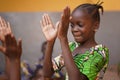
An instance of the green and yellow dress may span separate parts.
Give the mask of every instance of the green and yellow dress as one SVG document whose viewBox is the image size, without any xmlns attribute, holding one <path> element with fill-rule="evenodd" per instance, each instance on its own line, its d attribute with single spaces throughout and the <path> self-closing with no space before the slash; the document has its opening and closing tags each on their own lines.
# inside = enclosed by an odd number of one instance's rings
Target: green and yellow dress
<svg viewBox="0 0 120 80">
<path fill-rule="evenodd" d="M 103 78 L 103 74 L 104 74 L 108 64 L 109 60 L 109 52 L 108 48 L 107 48 L 101 44 L 98 45 L 94 46 L 96 47 L 92 47 L 87 51 L 83 54 L 80 54 L 80 53 L 74 56 L 73 57 L 74 61 L 81 73 L 82 73 L 87 76 L 89 80 L 96 80 L 94 79 L 99 78 L 99 80 Z M 53 67 L 56 73 L 58 75 L 57 73 L 62 73 L 62 69 L 64 69 L 64 61 L 62 57 L 62 55 L 59 56 L 53 59 Z M 75 49 L 80 45 L 74 42 L 70 42 L 69 45 L 71 52 L 75 50 Z M 68 76 L 66 74 L 66 80 L 68 80 Z"/>
</svg>

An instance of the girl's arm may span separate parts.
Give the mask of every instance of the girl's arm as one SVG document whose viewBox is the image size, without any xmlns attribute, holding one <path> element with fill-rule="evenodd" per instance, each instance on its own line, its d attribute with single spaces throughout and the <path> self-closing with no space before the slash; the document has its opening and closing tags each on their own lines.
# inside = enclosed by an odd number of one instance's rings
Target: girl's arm
<svg viewBox="0 0 120 80">
<path fill-rule="evenodd" d="M 52 62 L 52 55 L 54 43 L 56 39 L 57 35 L 57 28 L 53 26 L 52 22 L 49 16 L 47 15 L 49 14 L 44 14 L 42 18 L 42 21 L 40 21 L 41 27 L 44 34 L 46 38 L 47 42 L 47 47 L 45 53 L 44 63 L 43 68 L 44 76 L 46 79 L 50 79 L 52 76 L 54 72 Z"/>
<path fill-rule="evenodd" d="M 10 62 L 8 57 L 6 55 L 5 57 L 5 73 L 9 78 L 9 73 L 10 75 L 9 71 L 10 73 Z"/>
<path fill-rule="evenodd" d="M 69 79 L 70 80 L 88 80 L 88 78 L 80 72 L 75 63 L 74 62 L 72 55 L 72 53 L 71 53 L 68 45 L 68 41 L 67 38 L 62 38 L 64 39 L 60 39 L 61 46 L 62 50 L 62 54 L 64 59 L 66 68 L 68 73 Z"/>
<path fill-rule="evenodd" d="M 66 7 L 63 12 L 62 19 L 61 17 L 61 22 L 59 24 L 58 33 L 58 37 L 60 41 L 62 50 L 62 53 L 64 60 L 68 75 L 69 79 L 70 80 L 88 80 L 88 78 L 80 72 L 75 63 L 74 62 L 71 51 L 70 50 L 68 44 L 67 34 L 69 25 L 70 12 L 70 8 L 68 7 Z"/>
<path fill-rule="evenodd" d="M 52 55 L 54 43 L 54 41 L 52 42 L 47 42 L 47 46 L 44 59 L 44 64 L 43 69 L 44 73 L 44 77 L 51 78 L 54 72 L 52 62 Z"/>
</svg>

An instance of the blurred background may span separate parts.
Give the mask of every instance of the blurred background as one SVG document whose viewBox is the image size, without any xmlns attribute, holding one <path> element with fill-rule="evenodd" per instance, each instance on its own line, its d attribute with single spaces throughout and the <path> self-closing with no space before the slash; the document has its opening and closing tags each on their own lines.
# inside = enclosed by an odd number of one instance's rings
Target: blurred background
<svg viewBox="0 0 120 80">
<path fill-rule="evenodd" d="M 0 16 L 1 16 L 6 19 L 5 20 L 10 22 L 12 30 L 18 40 L 19 37 L 22 38 L 23 50 L 21 61 L 26 60 L 33 68 L 34 66 L 40 57 L 42 57 L 41 47 L 43 42 L 45 41 L 45 38 L 42 32 L 39 21 L 42 19 L 42 15 L 45 13 L 48 13 L 51 17 L 52 21 L 53 19 L 54 24 L 61 19 L 60 18 L 63 9 L 66 5 L 70 6 L 71 10 L 71 11 L 78 5 L 86 2 L 89 3 L 97 3 L 99 0 L 0 0 Z M 119 6 L 120 0 L 100 0 L 101 1 L 105 2 L 102 4 L 104 8 L 104 13 L 105 14 L 101 15 L 101 22 L 99 30 L 96 35 L 96 40 L 98 43 L 106 45 L 109 48 L 110 52 L 110 59 L 109 66 L 105 75 L 104 80 L 120 80 L 119 78 L 120 62 L 120 42 L 119 44 L 120 38 L 120 4 Z M 53 58 L 60 54 L 61 52 L 60 44 L 58 39 L 57 38 L 54 49 Z M 1 53 L 0 56 L 0 72 L 4 71 L 4 63 L 5 65 L 4 57 Z M 74 39 L 69 29 L 69 35 L 68 33 L 69 41 L 73 41 Z"/>
</svg>

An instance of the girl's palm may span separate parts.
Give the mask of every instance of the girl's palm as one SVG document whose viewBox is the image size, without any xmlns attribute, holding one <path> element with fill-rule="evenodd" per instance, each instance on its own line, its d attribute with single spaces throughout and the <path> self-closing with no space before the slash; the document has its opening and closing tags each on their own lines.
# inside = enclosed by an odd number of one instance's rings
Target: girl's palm
<svg viewBox="0 0 120 80">
<path fill-rule="evenodd" d="M 52 24 L 52 22 L 49 16 L 47 15 L 49 14 L 44 14 L 41 22 L 40 22 L 42 29 L 43 32 L 47 40 L 48 41 L 52 41 L 56 39 L 57 35 L 57 28 L 53 26 L 55 25 Z"/>
</svg>

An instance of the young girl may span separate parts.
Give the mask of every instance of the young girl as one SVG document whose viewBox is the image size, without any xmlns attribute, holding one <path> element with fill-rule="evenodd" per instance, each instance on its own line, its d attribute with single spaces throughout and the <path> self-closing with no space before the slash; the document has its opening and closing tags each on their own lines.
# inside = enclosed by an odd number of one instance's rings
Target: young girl
<svg viewBox="0 0 120 80">
<path fill-rule="evenodd" d="M 81 5 L 80 5 L 73 10 L 71 14 L 70 13 L 70 9 L 71 8 L 67 7 L 63 10 L 63 14 L 59 23 L 58 27 L 54 27 L 54 26 L 52 23 L 52 22 L 47 14 L 44 14 L 43 17 L 42 21 L 40 22 L 44 34 L 47 40 L 47 47 L 45 55 L 44 64 L 44 75 L 45 79 L 52 79 L 52 77 L 55 71 L 58 72 L 65 66 L 66 68 L 67 73 L 66 76 L 66 80 L 68 79 L 71 80 L 97 80 L 99 75 L 99 72 L 102 70 L 104 73 L 108 64 L 108 60 L 109 56 L 108 53 L 108 48 L 101 44 L 98 44 L 95 40 L 95 34 L 99 27 L 100 21 L 100 14 L 99 12 L 100 8 L 103 14 L 103 6 L 102 8 L 101 3 L 99 4 L 92 4 L 86 3 Z M 58 36 L 59 39 L 61 44 L 62 52 L 62 56 L 56 57 L 59 59 L 54 59 L 54 64 L 56 64 L 56 67 L 53 68 L 52 57 L 52 52 L 54 44 L 55 41 Z M 72 42 L 68 43 L 67 32 L 68 32 L 69 24 L 70 22 L 71 30 L 71 31 L 75 40 L 75 42 Z"/>
<path fill-rule="evenodd" d="M 10 28 L 10 24 L 9 23 L 5 23 L 7 22 L 2 18 L 0 16 L 0 40 L 2 44 L 1 46 L 0 44 L 0 50 L 5 56 L 6 65 L 4 66 L 6 66 L 5 69 L 5 73 L 4 75 L 0 75 L 0 80 L 21 80 L 20 77 L 20 60 L 22 52 L 22 47 L 21 40 L 17 41 L 14 36 Z"/>
</svg>

